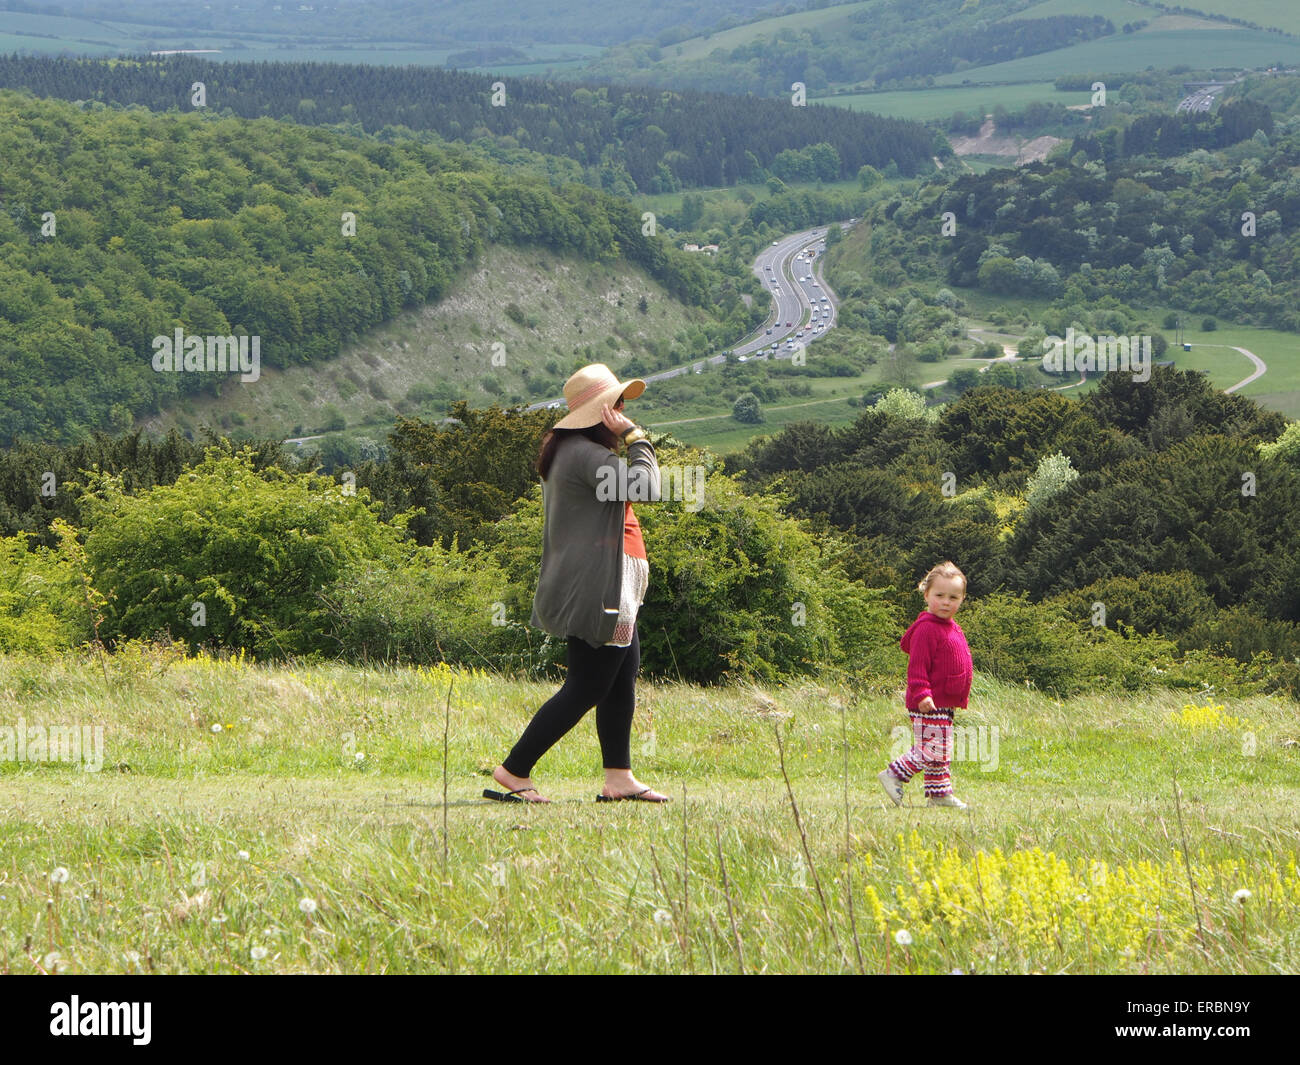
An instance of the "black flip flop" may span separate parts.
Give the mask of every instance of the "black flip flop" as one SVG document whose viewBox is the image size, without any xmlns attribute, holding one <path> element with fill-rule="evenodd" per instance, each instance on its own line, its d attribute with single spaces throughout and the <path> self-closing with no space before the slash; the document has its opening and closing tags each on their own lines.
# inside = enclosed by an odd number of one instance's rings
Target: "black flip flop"
<svg viewBox="0 0 1300 1065">
<path fill-rule="evenodd" d="M 622 796 L 606 796 L 602 794 L 598 794 L 596 798 L 597 802 L 640 801 L 640 802 L 663 803 L 671 801 L 669 798 L 649 799 L 643 797 L 653 789 L 646 788 L 641 791 L 636 793 Z"/>
<path fill-rule="evenodd" d="M 484 789 L 482 795 L 483 798 L 499 802 L 527 803 L 530 801 L 516 797 L 522 792 L 532 791 L 537 793 L 540 798 L 540 794 L 535 787 L 527 787 L 504 793 L 488 789 Z"/>
</svg>

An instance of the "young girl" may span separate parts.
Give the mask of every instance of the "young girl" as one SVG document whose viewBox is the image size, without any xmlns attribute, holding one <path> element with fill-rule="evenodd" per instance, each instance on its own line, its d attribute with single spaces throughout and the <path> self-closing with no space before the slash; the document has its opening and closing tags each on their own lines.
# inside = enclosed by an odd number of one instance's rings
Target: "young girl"
<svg viewBox="0 0 1300 1065">
<path fill-rule="evenodd" d="M 954 708 L 966 708 L 973 674 L 972 660 L 963 631 L 953 618 L 965 598 L 966 577 L 950 560 L 935 566 L 917 586 L 927 604 L 899 643 L 902 650 L 909 654 L 906 703 L 916 741 L 911 750 L 878 774 L 881 785 L 894 805 L 902 805 L 903 785 L 919 771 L 924 771 L 924 790 L 929 806 L 965 808 L 966 804 L 953 795 L 949 769 L 953 746 L 952 735 Z"/>
</svg>

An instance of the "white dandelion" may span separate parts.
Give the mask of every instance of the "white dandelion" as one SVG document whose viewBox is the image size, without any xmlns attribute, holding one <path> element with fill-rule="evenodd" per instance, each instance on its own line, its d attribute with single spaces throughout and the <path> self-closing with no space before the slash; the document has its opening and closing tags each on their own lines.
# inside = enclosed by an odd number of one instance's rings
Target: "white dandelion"
<svg viewBox="0 0 1300 1065">
<path fill-rule="evenodd" d="M 1233 900 L 1242 905 L 1248 899 L 1252 897 L 1252 892 L 1245 888 L 1241 888 L 1236 891 L 1233 896 Z"/>
<path fill-rule="evenodd" d="M 244 850 L 239 850 L 236 855 L 237 860 L 244 861 L 250 861 L 250 855 L 248 851 Z"/>
<path fill-rule="evenodd" d="M 300 900 L 298 906 L 301 912 L 308 915 L 314 914 L 317 910 L 317 901 L 309 897 L 305 897 Z"/>
<path fill-rule="evenodd" d="M 69 872 L 67 868 L 63 867 L 57 867 L 48 875 L 51 882 L 57 884 L 66 883 L 69 878 Z"/>
<path fill-rule="evenodd" d="M 250 951 L 250 956 L 253 961 L 260 961 L 266 958 L 268 953 L 267 948 L 260 946 L 253 946 Z"/>
<path fill-rule="evenodd" d="M 671 922 L 671 914 L 666 910 L 661 908 L 655 910 L 653 914 L 653 919 L 656 924 L 665 925 Z"/>
<path fill-rule="evenodd" d="M 901 929 L 895 933 L 896 943 L 900 946 L 906 947 L 912 945 L 913 938 L 907 930 Z"/>
<path fill-rule="evenodd" d="M 218 723 L 214 723 L 211 727 L 211 733 L 220 733 L 222 730 L 222 726 Z"/>
</svg>

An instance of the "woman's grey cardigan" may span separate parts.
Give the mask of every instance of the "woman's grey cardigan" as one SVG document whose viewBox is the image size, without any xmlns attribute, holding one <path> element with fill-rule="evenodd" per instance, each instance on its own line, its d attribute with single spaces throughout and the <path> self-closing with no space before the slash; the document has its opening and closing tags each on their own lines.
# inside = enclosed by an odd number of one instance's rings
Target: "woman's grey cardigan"
<svg viewBox="0 0 1300 1065">
<path fill-rule="evenodd" d="M 623 545 L 626 502 L 659 501 L 661 486 L 655 450 L 647 439 L 629 443 L 626 464 L 615 452 L 577 433 L 560 443 L 543 486 L 544 530 L 541 569 L 530 623 L 556 636 L 577 635 L 596 649 L 611 641 L 618 618 L 623 570 Z"/>
</svg>

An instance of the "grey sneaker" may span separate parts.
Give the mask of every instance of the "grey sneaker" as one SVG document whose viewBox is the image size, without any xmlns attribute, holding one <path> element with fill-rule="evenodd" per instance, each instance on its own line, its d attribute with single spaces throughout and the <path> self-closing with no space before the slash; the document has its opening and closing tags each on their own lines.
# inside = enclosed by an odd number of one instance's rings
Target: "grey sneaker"
<svg viewBox="0 0 1300 1065">
<path fill-rule="evenodd" d="M 903 797 L 903 782 L 893 774 L 887 767 L 878 774 L 878 779 L 886 794 L 896 806 L 901 806 Z"/>
<path fill-rule="evenodd" d="M 927 800 L 927 806 L 934 807 L 944 807 L 960 809 L 965 809 L 969 806 L 954 795 L 949 794 L 945 796 L 931 797 Z"/>
</svg>

